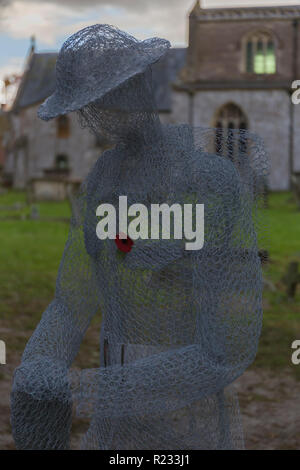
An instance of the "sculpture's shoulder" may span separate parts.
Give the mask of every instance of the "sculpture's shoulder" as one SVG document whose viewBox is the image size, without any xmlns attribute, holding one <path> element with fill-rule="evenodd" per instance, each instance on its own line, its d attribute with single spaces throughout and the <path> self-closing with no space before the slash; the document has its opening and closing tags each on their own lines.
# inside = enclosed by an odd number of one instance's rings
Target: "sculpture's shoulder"
<svg viewBox="0 0 300 470">
<path fill-rule="evenodd" d="M 113 149 L 109 149 L 109 150 L 104 151 L 99 157 L 90 170 L 87 177 L 87 183 L 89 187 L 95 186 L 95 183 L 101 181 L 106 175 L 109 169 L 109 162 L 110 164 L 113 156 Z"/>
<path fill-rule="evenodd" d="M 195 149 L 190 159 L 188 173 L 190 174 L 191 184 L 196 188 L 204 188 L 206 191 L 222 193 L 236 193 L 240 191 L 240 184 L 241 182 L 239 174 L 233 163 L 229 160 L 216 154 L 203 152 Z"/>
<path fill-rule="evenodd" d="M 104 151 L 100 156 L 91 169 L 88 175 L 86 183 L 88 197 L 94 195 L 94 196 L 101 197 L 111 190 L 118 176 L 120 168 L 119 166 L 120 156 L 120 152 L 114 148 Z"/>
<path fill-rule="evenodd" d="M 164 133 L 169 151 L 169 162 L 175 176 L 176 185 L 187 185 L 192 192 L 211 193 L 234 193 L 240 190 L 241 179 L 237 169 L 230 159 L 212 152 L 214 131 L 213 129 L 194 128 L 187 124 L 176 125 L 168 124 L 164 126 Z"/>
<path fill-rule="evenodd" d="M 103 247 L 103 242 L 96 237 L 96 228 L 98 221 L 96 214 L 97 208 L 107 193 L 111 188 L 111 167 L 114 161 L 114 149 L 109 149 L 102 153 L 91 169 L 85 182 L 85 208 L 83 222 L 82 220 L 85 247 L 87 252 L 92 258 L 96 258 L 98 252 L 98 255 Z"/>
</svg>

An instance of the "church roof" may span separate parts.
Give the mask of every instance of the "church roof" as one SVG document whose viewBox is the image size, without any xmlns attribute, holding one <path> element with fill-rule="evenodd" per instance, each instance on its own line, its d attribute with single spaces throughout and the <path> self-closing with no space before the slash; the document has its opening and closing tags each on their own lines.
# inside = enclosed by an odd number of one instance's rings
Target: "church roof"
<svg viewBox="0 0 300 470">
<path fill-rule="evenodd" d="M 34 53 L 29 59 L 23 77 L 19 86 L 15 100 L 12 109 L 16 111 L 25 107 L 33 105 L 42 101 L 48 97 L 54 91 L 55 85 L 55 65 L 57 57 L 57 53 Z"/>
<path fill-rule="evenodd" d="M 12 107 L 12 111 L 16 111 L 39 103 L 45 100 L 48 96 L 52 94 L 55 88 L 55 66 L 58 53 L 33 53 L 28 60 L 27 66 L 20 84 Z M 154 90 L 157 106 L 159 111 L 167 111 L 171 110 L 171 82 L 175 81 L 178 71 L 183 67 L 185 60 L 186 52 L 186 48 L 174 48 L 169 50 L 165 56 L 158 62 L 152 66 Z"/>
<path fill-rule="evenodd" d="M 201 8 L 196 4 L 191 13 L 193 15 L 197 17 L 199 21 L 226 21 L 230 20 L 241 21 L 245 20 L 274 19 L 286 20 L 295 19 L 300 19 L 300 5 L 265 6 L 257 7 L 240 7 L 218 8 Z"/>
<path fill-rule="evenodd" d="M 200 13 L 201 7 L 201 2 L 198 0 L 196 0 L 196 1 L 191 11 L 190 12 L 190 16 L 196 15 Z"/>
</svg>

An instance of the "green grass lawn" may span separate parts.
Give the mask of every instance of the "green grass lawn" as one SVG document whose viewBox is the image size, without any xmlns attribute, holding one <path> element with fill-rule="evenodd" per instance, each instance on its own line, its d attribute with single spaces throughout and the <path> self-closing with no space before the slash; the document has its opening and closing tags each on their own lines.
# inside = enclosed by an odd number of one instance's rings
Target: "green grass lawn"
<svg viewBox="0 0 300 470">
<path fill-rule="evenodd" d="M 30 214 L 30 208 L 25 206 L 17 211 L 0 211 L 0 218 L 17 213 L 20 220 L 0 220 L 0 311 L 1 325 L 18 333 L 10 338 L 9 349 L 22 351 L 28 337 L 38 322 L 43 311 L 51 300 L 53 296 L 57 272 L 68 232 L 68 223 L 55 221 L 21 220 L 21 216 Z M 253 367 L 283 368 L 290 367 L 300 379 L 300 368 L 291 364 L 291 343 L 296 339 L 300 339 L 300 285 L 295 301 L 289 301 L 285 294 L 285 287 L 281 280 L 288 263 L 293 260 L 300 262 L 300 214 L 289 193 L 270 194 L 267 220 L 269 228 L 268 247 L 271 261 L 265 271 L 265 276 L 273 282 L 276 287 L 276 292 L 265 290 L 264 301 L 265 305 L 263 330 L 257 357 Z M 41 217 L 70 217 L 70 209 L 67 202 L 57 203 L 37 203 Z M 0 208 L 18 203 L 26 204 L 25 193 L 10 191 L 0 197 Z M 98 337 L 98 328 L 97 335 L 90 333 L 82 349 L 93 358 L 89 365 L 96 363 L 98 352 L 93 349 Z"/>
<path fill-rule="evenodd" d="M 7 362 L 10 362 L 10 354 L 22 352 L 29 337 L 39 321 L 44 310 L 53 298 L 57 273 L 69 230 L 69 224 L 62 221 L 52 221 L 51 217 L 68 219 L 71 213 L 69 202 L 46 202 L 35 204 L 41 217 L 49 218 L 51 220 L 22 220 L 21 215 L 29 216 L 31 207 L 26 206 L 17 211 L 7 210 L 2 210 L 5 205 L 12 207 L 15 203 L 26 204 L 25 192 L 10 191 L 0 197 L 0 218 L 7 217 L 8 220 L 0 220 L 0 325 L 9 337 L 0 337 L 7 342 Z M 88 357 L 88 366 L 97 366 L 99 354 L 97 349 L 99 326 L 101 319 L 96 317 L 93 322 L 99 324 L 95 332 L 92 326 L 82 347 L 82 351 L 76 364 L 87 367 L 86 357 Z M 16 216 L 19 220 L 10 220 L 11 216 Z"/>
<path fill-rule="evenodd" d="M 270 255 L 270 262 L 264 271 L 265 277 L 273 282 L 276 288 L 275 293 L 265 289 L 264 296 L 264 321 L 258 354 L 254 366 L 263 366 L 273 368 L 290 367 L 300 380 L 300 366 L 291 365 L 291 344 L 296 339 L 300 339 L 300 285 L 298 288 L 295 300 L 290 301 L 285 294 L 285 288 L 282 278 L 290 261 L 299 261 L 300 267 L 300 214 L 290 193 L 272 193 L 269 199 L 269 207 L 266 213 L 266 217 L 268 228 L 267 245 Z"/>
</svg>

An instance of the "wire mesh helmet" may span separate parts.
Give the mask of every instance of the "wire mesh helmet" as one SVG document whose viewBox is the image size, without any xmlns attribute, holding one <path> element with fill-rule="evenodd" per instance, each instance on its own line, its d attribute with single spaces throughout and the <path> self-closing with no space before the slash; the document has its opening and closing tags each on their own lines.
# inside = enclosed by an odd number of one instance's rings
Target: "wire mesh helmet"
<svg viewBox="0 0 300 470">
<path fill-rule="evenodd" d="M 63 45 L 59 53 L 56 65 L 56 91 L 39 107 L 38 116 L 45 121 L 49 120 L 63 114 L 78 110 L 90 103 L 100 99 L 109 92 L 115 89 L 129 79 L 146 71 L 149 66 L 159 60 L 166 52 L 170 46 L 169 40 L 154 38 L 141 41 L 115 27 L 104 24 L 97 24 L 83 29 L 71 36 Z"/>
</svg>

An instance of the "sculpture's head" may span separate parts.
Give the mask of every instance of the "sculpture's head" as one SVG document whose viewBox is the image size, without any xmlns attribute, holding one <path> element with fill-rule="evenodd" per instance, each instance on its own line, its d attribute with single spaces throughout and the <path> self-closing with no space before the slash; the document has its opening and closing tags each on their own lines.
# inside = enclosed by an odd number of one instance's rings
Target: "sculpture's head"
<svg viewBox="0 0 300 470">
<path fill-rule="evenodd" d="M 81 117 L 81 121 L 85 123 L 95 132 L 108 135 L 114 140 L 118 139 L 128 132 L 138 123 L 142 123 L 146 116 L 155 112 L 151 78 L 151 65 L 160 59 L 166 52 L 171 45 L 167 40 L 156 38 L 140 41 L 114 27 L 107 25 L 96 25 L 85 28 L 73 35 L 63 44 L 58 57 L 56 67 L 56 90 L 39 108 L 38 115 L 41 119 L 48 120 L 73 111 L 78 111 Z"/>
<path fill-rule="evenodd" d="M 88 127 L 94 134 L 102 136 L 113 142 L 121 141 L 131 136 L 136 139 L 139 132 L 145 130 L 145 126 L 149 127 L 150 123 L 156 115 L 154 99 L 152 88 L 151 70 L 149 67 L 148 70 L 131 78 L 106 94 L 101 98 L 81 108 L 78 112 L 80 123 L 82 127 Z"/>
</svg>

